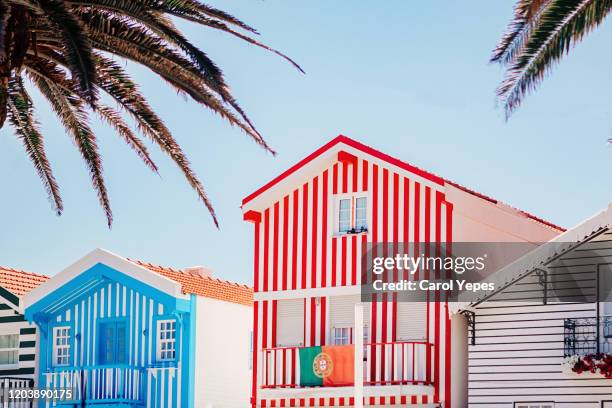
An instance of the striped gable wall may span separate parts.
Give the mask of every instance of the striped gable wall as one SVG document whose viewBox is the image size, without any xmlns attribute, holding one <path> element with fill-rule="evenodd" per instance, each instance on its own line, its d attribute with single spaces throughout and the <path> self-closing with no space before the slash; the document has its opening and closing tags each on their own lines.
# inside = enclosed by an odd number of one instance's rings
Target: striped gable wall
<svg viewBox="0 0 612 408">
<path fill-rule="evenodd" d="M 361 250 L 364 243 L 391 243 L 408 242 L 439 243 L 452 240 L 452 204 L 446 201 L 444 186 L 425 177 L 406 171 L 377 158 L 362 156 L 353 164 L 338 162 L 333 163 L 283 196 L 261 212 L 261 221 L 255 224 L 254 284 L 256 293 L 354 286 L 361 285 Z M 446 305 L 443 301 L 430 303 L 427 308 L 428 339 L 434 346 L 434 361 L 430 368 L 436 391 L 433 396 L 409 396 L 407 400 L 422 403 L 437 403 L 448 399 L 450 392 L 450 323 Z M 369 232 L 365 234 L 334 235 L 334 198 L 348 193 L 363 193 L 368 196 Z M 304 346 L 331 344 L 328 316 L 329 296 L 304 298 Z M 370 342 L 389 342 L 397 339 L 397 305 L 396 299 L 382 294 L 370 307 Z M 277 347 L 276 330 L 278 300 L 258 300 L 254 306 L 258 331 L 257 348 Z M 371 360 L 377 372 L 384 369 L 374 355 Z M 380 403 L 377 398 L 367 402 L 372 405 Z M 407 397 L 396 396 L 398 403 Z"/>
</svg>

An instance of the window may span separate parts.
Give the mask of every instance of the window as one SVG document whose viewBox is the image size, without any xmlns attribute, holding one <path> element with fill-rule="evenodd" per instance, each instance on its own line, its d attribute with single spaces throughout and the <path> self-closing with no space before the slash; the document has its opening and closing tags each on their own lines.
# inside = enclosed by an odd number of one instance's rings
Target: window
<svg viewBox="0 0 612 408">
<path fill-rule="evenodd" d="M 126 321 L 108 321 L 106 322 L 101 322 L 99 326 L 98 351 L 99 359 L 99 364 L 123 364 L 127 363 L 127 338 Z"/>
<path fill-rule="evenodd" d="M 347 345 L 351 343 L 351 328 L 347 327 L 336 327 L 338 328 L 334 328 L 333 344 L 336 345 Z"/>
<path fill-rule="evenodd" d="M 554 402 L 518 402 L 514 404 L 514 408 L 554 408 Z"/>
<path fill-rule="evenodd" d="M 170 361 L 176 359 L 176 320 L 159 320 L 157 324 L 158 333 L 157 344 L 157 361 Z"/>
<path fill-rule="evenodd" d="M 66 326 L 53 327 L 53 366 L 64 366 L 69 365 L 70 361 L 71 345 L 71 327 Z"/>
<path fill-rule="evenodd" d="M 351 228 L 351 199 L 340 199 L 339 202 L 339 232 L 348 232 Z"/>
<path fill-rule="evenodd" d="M 0 335 L 0 365 L 9 365 L 18 364 L 18 354 L 19 334 L 10 334 L 8 335 Z"/>
<path fill-rule="evenodd" d="M 337 233 L 356 233 L 365 232 L 368 230 L 367 221 L 367 197 L 362 196 L 362 197 L 351 196 L 337 199 Z"/>
</svg>

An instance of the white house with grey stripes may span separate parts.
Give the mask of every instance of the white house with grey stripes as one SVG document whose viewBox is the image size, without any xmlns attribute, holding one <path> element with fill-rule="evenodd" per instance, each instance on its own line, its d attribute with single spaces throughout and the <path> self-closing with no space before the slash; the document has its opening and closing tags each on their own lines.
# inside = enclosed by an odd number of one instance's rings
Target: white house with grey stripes
<svg viewBox="0 0 612 408">
<path fill-rule="evenodd" d="M 488 280 L 495 283 L 496 290 L 481 295 L 476 301 L 458 305 L 470 319 L 469 342 L 469 408 L 612 408 L 612 378 L 607 378 L 600 372 L 581 372 L 575 369 L 575 362 L 589 355 L 599 360 L 612 352 L 612 203 L 608 208 L 493 274 Z"/>
<path fill-rule="evenodd" d="M 37 365 L 37 331 L 34 325 L 26 321 L 22 312 L 23 296 L 49 278 L 45 276 L 5 267 L 0 267 L 0 403 L 3 407 L 8 402 L 7 397 L 8 389 L 33 387 L 36 383 Z M 14 406 L 14 400 L 9 405 Z"/>
</svg>

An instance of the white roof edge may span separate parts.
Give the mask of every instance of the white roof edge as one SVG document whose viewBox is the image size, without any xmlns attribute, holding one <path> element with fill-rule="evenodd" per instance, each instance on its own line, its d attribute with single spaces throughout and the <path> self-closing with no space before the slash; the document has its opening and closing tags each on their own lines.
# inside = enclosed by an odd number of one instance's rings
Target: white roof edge
<svg viewBox="0 0 612 408">
<path fill-rule="evenodd" d="M 461 294 L 457 302 L 449 302 L 449 308 L 452 313 L 456 313 L 462 310 L 470 310 L 471 306 L 479 302 L 484 298 L 503 290 L 507 285 L 514 281 L 531 272 L 544 263 L 551 257 L 555 255 L 554 250 L 557 246 L 552 246 L 544 244 L 536 248 L 510 264 L 492 274 L 487 281 L 495 283 L 496 290 L 486 293 L 476 301 L 472 301 L 462 300 Z M 568 248 L 575 244 L 580 242 L 594 233 L 603 229 L 612 227 L 612 201 L 608 206 L 591 217 L 550 240 L 549 243 L 568 243 Z"/>
<path fill-rule="evenodd" d="M 57 274 L 51 277 L 46 281 L 22 297 L 23 304 L 22 306 L 23 310 L 37 302 L 49 294 L 97 264 L 103 264 L 116 270 L 131 276 L 138 280 L 177 298 L 184 298 L 179 283 L 136 264 L 121 256 L 101 248 L 96 248 Z"/>
</svg>

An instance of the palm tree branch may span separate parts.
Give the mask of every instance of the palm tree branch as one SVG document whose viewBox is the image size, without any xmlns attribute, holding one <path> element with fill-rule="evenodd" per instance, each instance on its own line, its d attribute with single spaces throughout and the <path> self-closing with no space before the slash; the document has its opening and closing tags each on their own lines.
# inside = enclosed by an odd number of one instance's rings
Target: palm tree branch
<svg viewBox="0 0 612 408">
<path fill-rule="evenodd" d="M 31 162 L 32 162 L 39 177 L 43 183 L 49 199 L 53 203 L 54 211 L 60 216 L 64 208 L 57 182 L 55 178 L 44 148 L 44 139 L 38 128 L 37 124 L 33 116 L 32 102 L 24 87 L 20 78 L 13 78 L 9 83 L 8 118 L 17 135 L 22 142 Z"/>
</svg>

